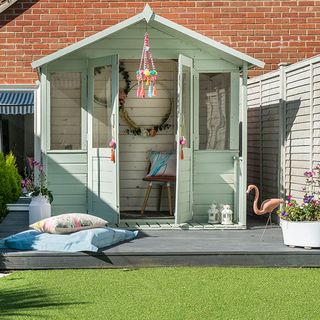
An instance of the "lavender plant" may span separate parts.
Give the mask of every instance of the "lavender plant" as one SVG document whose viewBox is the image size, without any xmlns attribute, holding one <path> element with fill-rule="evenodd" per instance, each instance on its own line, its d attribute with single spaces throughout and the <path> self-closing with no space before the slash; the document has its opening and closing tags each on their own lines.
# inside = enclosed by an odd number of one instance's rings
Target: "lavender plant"
<svg viewBox="0 0 320 320">
<path fill-rule="evenodd" d="M 310 171 L 305 171 L 304 175 L 306 179 L 305 185 L 302 190 L 304 192 L 304 196 L 301 203 L 300 203 L 290 195 L 287 197 L 285 206 L 277 212 L 281 219 L 285 220 L 294 221 L 320 221 L 320 163 L 315 168 Z"/>
<path fill-rule="evenodd" d="M 22 187 L 29 192 L 32 197 L 42 195 L 47 197 L 50 203 L 52 203 L 53 199 L 53 197 L 52 192 L 48 189 L 47 184 L 47 178 L 43 166 L 40 162 L 36 161 L 32 161 L 30 165 L 30 170 L 29 174 L 25 173 L 26 178 L 22 180 Z M 37 177 L 34 176 L 37 175 Z"/>
</svg>

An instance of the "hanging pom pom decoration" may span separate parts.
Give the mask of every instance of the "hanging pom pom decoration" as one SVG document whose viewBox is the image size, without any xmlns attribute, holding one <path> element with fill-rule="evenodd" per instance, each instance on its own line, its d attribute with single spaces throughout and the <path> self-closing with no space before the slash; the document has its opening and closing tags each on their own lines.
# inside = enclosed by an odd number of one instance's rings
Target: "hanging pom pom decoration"
<svg viewBox="0 0 320 320">
<path fill-rule="evenodd" d="M 152 97 L 156 96 L 156 88 L 157 72 L 155 67 L 151 50 L 149 44 L 149 38 L 148 33 L 145 33 L 144 42 L 139 68 L 136 72 L 136 76 L 138 84 L 137 93 L 137 97 L 144 98 L 145 96 L 145 91 L 147 92 L 148 97 Z M 146 90 L 145 89 L 144 86 L 146 86 Z"/>
<path fill-rule="evenodd" d="M 113 138 L 109 143 L 109 147 L 111 148 L 111 160 L 114 164 L 115 162 L 115 154 L 116 142 Z"/>
<path fill-rule="evenodd" d="M 183 149 L 186 143 L 186 140 L 184 136 L 183 135 L 180 139 L 179 143 L 181 147 L 180 155 L 180 159 L 183 160 L 184 160 L 184 151 Z"/>
</svg>

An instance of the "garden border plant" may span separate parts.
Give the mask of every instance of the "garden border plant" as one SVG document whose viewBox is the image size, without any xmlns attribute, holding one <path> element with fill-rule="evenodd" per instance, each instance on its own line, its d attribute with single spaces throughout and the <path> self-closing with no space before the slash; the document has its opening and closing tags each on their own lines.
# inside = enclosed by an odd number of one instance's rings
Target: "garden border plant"
<svg viewBox="0 0 320 320">
<path fill-rule="evenodd" d="M 30 164 L 30 170 L 29 174 L 25 173 L 25 179 L 22 180 L 22 185 L 23 189 L 27 191 L 32 197 L 36 197 L 40 195 L 41 195 L 47 198 L 50 204 L 51 204 L 53 200 L 53 196 L 51 191 L 48 189 L 47 184 L 47 179 L 45 171 L 43 165 L 39 162 L 35 160 L 33 160 Z"/>
<path fill-rule="evenodd" d="M 9 203 L 13 203 L 17 201 L 21 194 L 21 184 L 22 178 L 19 173 L 16 163 L 16 158 L 11 152 L 5 156 L 1 151 L 0 154 L 0 222 L 4 218 L 7 212 L 6 205 Z"/>
<path fill-rule="evenodd" d="M 320 163 L 315 168 L 310 171 L 307 171 L 303 174 L 306 178 L 305 186 L 302 189 L 305 193 L 301 204 L 295 199 L 290 195 L 287 198 L 285 206 L 281 209 L 277 211 L 278 214 L 282 220 L 293 221 L 320 221 Z"/>
<path fill-rule="evenodd" d="M 303 247 L 307 249 L 316 248 L 320 247 L 320 163 L 315 168 L 310 171 L 306 171 L 304 174 L 306 181 L 305 185 L 303 189 L 304 194 L 302 203 L 300 203 L 290 195 L 287 198 L 285 206 L 277 212 L 280 217 L 280 224 L 282 231 L 284 243 L 285 244 L 291 247 Z"/>
</svg>

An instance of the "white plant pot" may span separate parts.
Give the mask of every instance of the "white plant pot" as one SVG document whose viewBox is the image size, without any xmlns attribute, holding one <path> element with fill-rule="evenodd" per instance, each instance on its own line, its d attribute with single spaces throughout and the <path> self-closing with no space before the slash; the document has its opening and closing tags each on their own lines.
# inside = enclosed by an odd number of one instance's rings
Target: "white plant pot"
<svg viewBox="0 0 320 320">
<path fill-rule="evenodd" d="M 48 218 L 51 216 L 51 205 L 47 197 L 40 195 L 39 196 L 33 197 L 32 200 L 29 205 L 29 225 L 43 219 Z"/>
<path fill-rule="evenodd" d="M 320 247 L 320 221 L 307 221 L 301 222 L 289 221 L 281 219 L 280 224 L 282 230 L 284 242 L 284 245 L 301 247 L 312 248 Z"/>
</svg>

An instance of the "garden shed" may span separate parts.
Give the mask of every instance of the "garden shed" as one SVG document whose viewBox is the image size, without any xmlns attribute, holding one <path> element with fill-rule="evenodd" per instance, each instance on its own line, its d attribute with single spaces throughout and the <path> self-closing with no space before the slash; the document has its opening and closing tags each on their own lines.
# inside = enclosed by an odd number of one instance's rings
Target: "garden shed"
<svg viewBox="0 0 320 320">
<path fill-rule="evenodd" d="M 248 183 L 253 183 L 259 186 L 261 191 L 261 200 L 274 197 L 284 197 L 289 194 L 301 200 L 304 194 L 303 188 L 305 184 L 304 172 L 312 169 L 319 163 L 320 141 L 320 55 L 291 65 L 281 64 L 278 70 L 248 80 Z"/>
<path fill-rule="evenodd" d="M 68 212 L 87 212 L 104 218 L 113 223 L 130 220 L 130 213 L 134 219 L 143 218 L 147 221 L 149 216 L 140 212 L 148 191 L 147 210 L 156 212 L 155 218 L 179 224 L 192 220 L 207 221 L 209 205 L 214 202 L 232 205 L 235 226 L 243 228 L 246 224 L 246 167 L 247 107 L 246 103 L 247 69 L 255 66 L 263 67 L 264 63 L 155 14 L 147 4 L 143 11 L 135 16 L 34 62 L 32 66 L 38 70 L 40 76 L 41 106 L 37 113 L 41 124 L 38 134 L 41 152 L 38 156 L 44 164 L 47 173 L 49 186 L 54 195 L 53 214 Z M 151 152 L 172 152 L 175 164 L 174 183 L 168 186 L 168 197 L 173 199 L 173 215 L 170 215 L 170 204 L 164 196 L 160 203 L 158 189 L 148 190 L 149 183 L 143 180 L 147 172 Z M 157 93 L 155 97 L 137 98 L 136 75 L 146 32 L 148 34 L 157 73 Z M 132 127 L 132 121 L 138 128 Z"/>
</svg>

